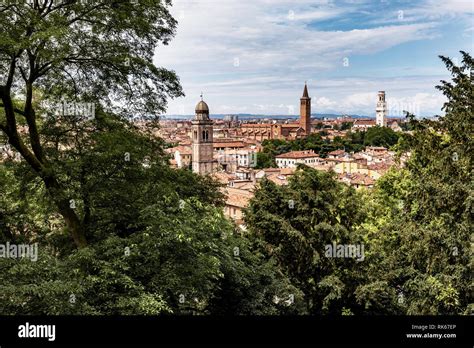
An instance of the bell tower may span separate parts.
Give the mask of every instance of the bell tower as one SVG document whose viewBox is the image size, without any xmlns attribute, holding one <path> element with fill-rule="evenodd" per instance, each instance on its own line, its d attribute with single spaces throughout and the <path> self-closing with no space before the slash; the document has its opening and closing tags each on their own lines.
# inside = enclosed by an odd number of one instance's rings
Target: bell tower
<svg viewBox="0 0 474 348">
<path fill-rule="evenodd" d="M 309 97 L 306 83 L 305 82 L 304 90 L 302 98 L 300 98 L 300 127 L 304 129 L 306 135 L 309 135 L 311 132 L 311 98 Z"/>
<path fill-rule="evenodd" d="M 195 118 L 191 121 L 192 141 L 192 172 L 200 174 L 208 174 L 212 173 L 214 168 L 213 151 L 213 123 L 209 116 L 209 109 L 207 104 L 202 99 L 202 94 L 201 96 L 201 100 L 197 105 L 195 109 Z"/>
<path fill-rule="evenodd" d="M 385 91 L 379 91 L 378 94 L 378 98 L 376 108 L 376 125 L 380 126 L 381 127 L 386 127 L 387 125 L 387 104 L 385 98 Z"/>
</svg>

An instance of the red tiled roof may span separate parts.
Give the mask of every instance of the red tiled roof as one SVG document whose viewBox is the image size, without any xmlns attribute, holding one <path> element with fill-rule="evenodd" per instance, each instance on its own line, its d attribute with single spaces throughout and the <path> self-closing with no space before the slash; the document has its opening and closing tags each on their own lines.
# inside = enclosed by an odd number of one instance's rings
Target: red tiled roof
<svg viewBox="0 0 474 348">
<path fill-rule="evenodd" d="M 245 147 L 246 145 L 244 142 L 240 141 L 235 141 L 231 142 L 214 142 L 213 144 L 213 148 L 219 148 L 224 147 L 222 148 L 229 147 Z"/>
<path fill-rule="evenodd" d="M 174 151 L 179 151 L 181 155 L 192 155 L 192 151 L 190 147 L 188 146 L 184 146 L 180 145 L 175 147 L 167 149 L 167 152 L 172 153 L 176 152 Z"/>
<path fill-rule="evenodd" d="M 355 120 L 353 125 L 375 125 L 377 121 L 373 120 L 357 119 Z"/>
<path fill-rule="evenodd" d="M 366 174 L 358 173 L 353 173 L 351 174 L 341 174 L 338 176 L 340 180 L 345 181 L 349 181 L 352 186 L 352 184 L 368 186 L 374 185 L 375 182 L 376 181 Z"/>
<path fill-rule="evenodd" d="M 241 128 L 267 128 L 273 126 L 273 124 L 269 123 L 261 123 L 257 124 L 243 124 L 242 123 Z"/>
<path fill-rule="evenodd" d="M 389 169 L 390 168 L 390 164 L 382 162 L 378 163 L 375 163 L 368 165 L 368 169 L 373 170 L 384 171 Z"/>
<path fill-rule="evenodd" d="M 227 194 L 226 205 L 228 205 L 243 208 L 247 206 L 250 200 L 253 196 L 254 195 L 250 192 L 246 190 L 238 189 L 229 187 L 225 189 L 226 196 Z"/>
<path fill-rule="evenodd" d="M 319 157 L 319 155 L 315 153 L 311 150 L 306 150 L 302 151 L 293 151 L 275 156 L 277 158 L 286 158 L 293 159 L 304 158 L 308 158 Z"/>
<path fill-rule="evenodd" d="M 328 155 L 339 156 L 337 155 L 342 155 L 346 152 L 343 150 L 336 150 L 329 152 Z"/>
</svg>

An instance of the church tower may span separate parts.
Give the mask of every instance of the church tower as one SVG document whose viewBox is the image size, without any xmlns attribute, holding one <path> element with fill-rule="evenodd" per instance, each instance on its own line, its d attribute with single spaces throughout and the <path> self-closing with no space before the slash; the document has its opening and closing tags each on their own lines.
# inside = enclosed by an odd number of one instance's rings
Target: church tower
<svg viewBox="0 0 474 348">
<path fill-rule="evenodd" d="M 191 121 L 192 141 L 192 172 L 200 174 L 209 174 L 213 172 L 214 165 L 213 154 L 213 123 L 209 116 L 209 109 L 207 104 L 202 99 L 202 94 L 201 96 L 201 100 L 197 105 L 195 109 L 195 118 Z"/>
<path fill-rule="evenodd" d="M 301 99 L 300 100 L 300 127 L 304 129 L 306 135 L 309 135 L 311 132 L 311 98 L 309 98 L 307 87 L 306 83 L 305 83 L 303 95 Z"/>
<path fill-rule="evenodd" d="M 379 91 L 378 94 L 378 99 L 376 109 L 376 125 L 380 126 L 381 127 L 386 127 L 387 125 L 387 104 L 385 100 L 385 91 Z"/>
</svg>

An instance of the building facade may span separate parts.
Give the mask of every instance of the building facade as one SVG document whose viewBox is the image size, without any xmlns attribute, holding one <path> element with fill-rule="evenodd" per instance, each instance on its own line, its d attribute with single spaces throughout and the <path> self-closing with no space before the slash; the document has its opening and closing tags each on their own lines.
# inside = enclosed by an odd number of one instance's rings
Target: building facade
<svg viewBox="0 0 474 348">
<path fill-rule="evenodd" d="M 209 109 L 207 104 L 202 99 L 197 105 L 195 109 L 195 118 L 191 121 L 192 147 L 192 171 L 199 174 L 211 174 L 214 170 L 216 161 L 213 158 L 213 123 L 209 116 Z"/>
<path fill-rule="evenodd" d="M 311 99 L 308 93 L 307 85 L 305 83 L 303 95 L 300 99 L 300 116 L 298 122 L 281 124 L 277 123 L 256 123 L 242 124 L 239 131 L 239 135 L 244 137 L 261 141 L 269 139 L 285 139 L 289 140 L 294 139 L 303 138 L 311 133 Z"/>
<path fill-rule="evenodd" d="M 379 91 L 378 94 L 378 98 L 376 108 L 376 125 L 380 126 L 381 127 L 386 127 L 387 125 L 387 104 L 385 98 L 385 91 Z"/>
<path fill-rule="evenodd" d="M 312 150 L 304 150 L 302 151 L 293 151 L 275 156 L 276 165 L 280 168 L 295 168 L 299 164 L 304 164 L 309 166 L 313 166 L 321 163 L 322 162 L 318 154 L 317 154 Z"/>
</svg>

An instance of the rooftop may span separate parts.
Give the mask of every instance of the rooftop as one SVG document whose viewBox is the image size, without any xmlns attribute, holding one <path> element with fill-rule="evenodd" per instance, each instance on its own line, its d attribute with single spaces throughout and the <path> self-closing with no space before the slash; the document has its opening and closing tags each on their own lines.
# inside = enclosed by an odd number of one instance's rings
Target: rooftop
<svg viewBox="0 0 474 348">
<path fill-rule="evenodd" d="M 275 158 L 280 158 L 299 159 L 310 158 L 319 157 L 319 155 L 315 153 L 311 150 L 304 150 L 302 151 L 293 151 L 275 156 Z"/>
</svg>

